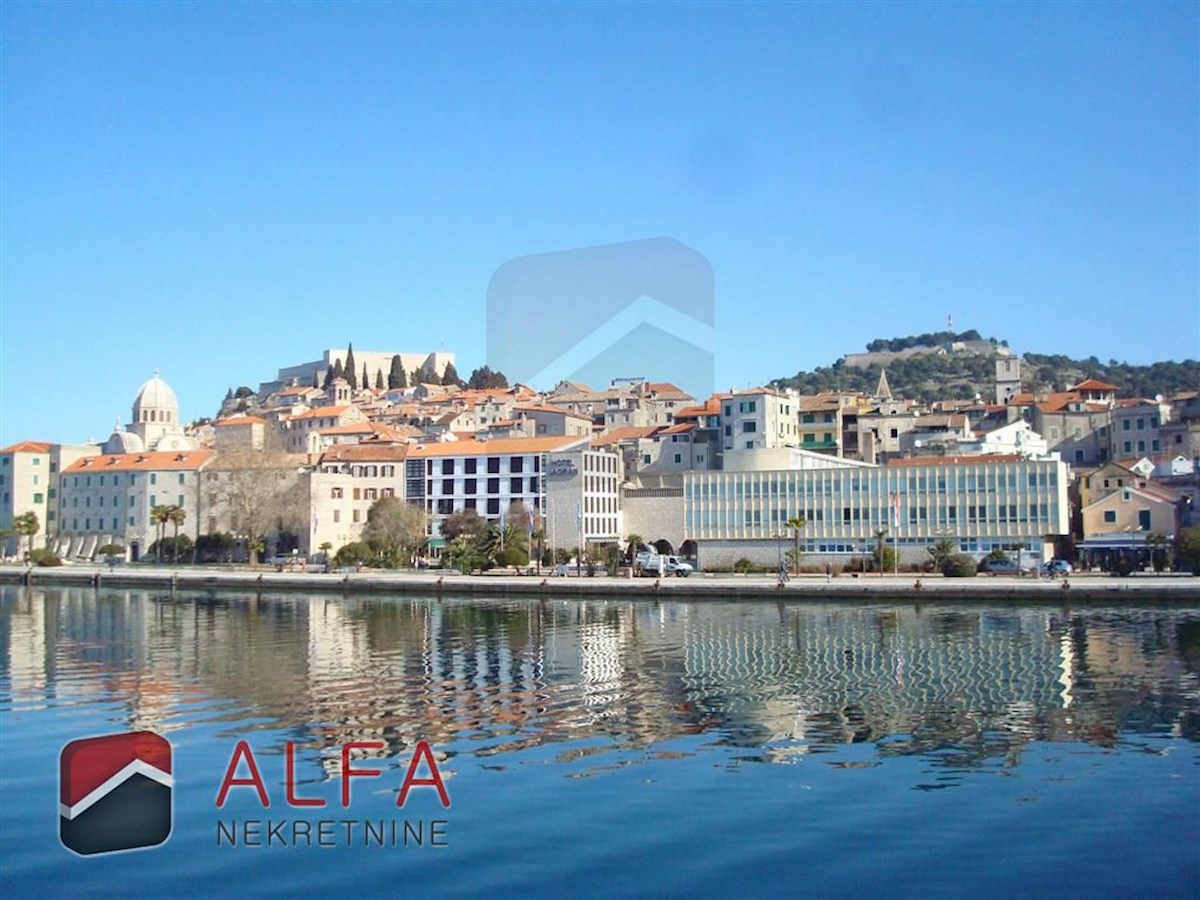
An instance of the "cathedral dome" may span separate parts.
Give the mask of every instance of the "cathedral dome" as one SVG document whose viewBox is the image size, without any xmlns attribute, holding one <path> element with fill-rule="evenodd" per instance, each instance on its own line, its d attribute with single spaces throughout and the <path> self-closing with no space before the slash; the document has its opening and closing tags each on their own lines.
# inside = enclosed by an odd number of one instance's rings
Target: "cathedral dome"
<svg viewBox="0 0 1200 900">
<path fill-rule="evenodd" d="M 159 377 L 156 371 L 153 377 L 142 385 L 134 400 L 132 410 L 132 422 L 136 424 L 150 422 L 173 424 L 178 422 L 178 402 L 175 394 L 171 387 Z"/>
</svg>

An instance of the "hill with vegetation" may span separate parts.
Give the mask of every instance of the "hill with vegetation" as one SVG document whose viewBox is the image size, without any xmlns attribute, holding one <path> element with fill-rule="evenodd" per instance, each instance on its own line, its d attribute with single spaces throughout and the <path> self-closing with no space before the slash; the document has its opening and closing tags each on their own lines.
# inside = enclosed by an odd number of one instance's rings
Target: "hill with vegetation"
<svg viewBox="0 0 1200 900">
<path fill-rule="evenodd" d="M 924 401 L 967 399 L 979 394 L 987 403 L 995 400 L 994 375 L 996 355 L 1006 352 L 1007 341 L 981 337 L 973 330 L 960 333 L 938 332 L 906 337 L 876 339 L 867 345 L 867 354 L 881 354 L 880 362 L 861 365 L 862 355 L 856 355 L 859 365 L 846 365 L 846 356 L 829 365 L 770 382 L 776 388 L 792 388 L 805 395 L 826 391 L 874 393 L 882 369 L 886 369 L 888 382 L 894 396 Z M 1090 377 L 1115 385 L 1119 397 L 1150 397 L 1200 389 L 1200 360 L 1158 362 L 1145 366 L 1110 360 L 1105 364 L 1095 357 L 1078 360 L 1059 354 L 1028 353 L 1022 356 L 1023 389 L 1027 391 L 1063 390 Z M 992 352 L 952 352 L 954 343 L 970 342 L 976 348 L 984 340 L 994 348 Z M 884 360 L 885 354 L 927 347 L 930 352 Z"/>
</svg>

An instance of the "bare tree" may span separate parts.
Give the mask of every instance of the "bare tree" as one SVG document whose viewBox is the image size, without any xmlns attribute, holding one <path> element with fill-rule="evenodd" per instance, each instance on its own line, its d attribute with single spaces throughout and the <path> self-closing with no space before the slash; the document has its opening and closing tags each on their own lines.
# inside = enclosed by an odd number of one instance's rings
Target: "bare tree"
<svg viewBox="0 0 1200 900">
<path fill-rule="evenodd" d="M 426 540 L 427 515 L 422 508 L 393 497 L 386 497 L 374 502 L 368 511 L 363 537 L 379 554 L 386 565 L 397 566 L 406 564 L 411 555 L 423 546 Z"/>
<path fill-rule="evenodd" d="M 223 520 L 229 531 L 245 540 L 253 561 L 254 551 L 262 548 L 269 537 L 284 532 L 298 530 L 306 525 L 310 506 L 304 456 L 285 452 L 279 437 L 273 434 L 268 436 L 262 449 L 242 447 L 221 451 L 206 470 L 205 489 L 216 502 L 210 513 Z"/>
</svg>

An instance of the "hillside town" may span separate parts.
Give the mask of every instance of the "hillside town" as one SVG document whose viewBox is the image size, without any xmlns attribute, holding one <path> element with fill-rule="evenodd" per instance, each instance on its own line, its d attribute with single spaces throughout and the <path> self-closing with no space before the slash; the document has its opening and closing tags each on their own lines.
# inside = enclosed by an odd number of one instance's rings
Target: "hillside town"
<svg viewBox="0 0 1200 900">
<path fill-rule="evenodd" d="M 1200 487 L 1200 391 L 1148 398 L 1118 396 L 1114 386 L 1092 379 L 1041 394 L 1025 390 L 1019 356 L 996 355 L 993 395 L 930 403 L 894 396 L 883 369 L 874 392 L 807 394 L 755 386 L 695 398 L 672 383 L 628 376 L 599 387 L 565 380 L 544 391 L 494 378 L 495 386 L 467 387 L 456 374 L 454 354 L 328 349 L 316 361 L 280 367 L 272 380 L 227 394 L 218 417 L 185 423 L 174 392 L 158 372 L 135 391 L 130 418 L 101 443 L 64 444 L 32 438 L 0 450 L 0 526 L 5 558 L 52 556 L 65 561 L 309 561 L 474 567 L 600 561 L 609 567 L 643 547 L 709 571 L 788 568 L 828 571 L 926 566 L 933 544 L 980 559 L 999 553 L 1107 570 L 1122 560 L 1162 567 L 1179 530 L 1197 524 L 1196 494 Z"/>
</svg>

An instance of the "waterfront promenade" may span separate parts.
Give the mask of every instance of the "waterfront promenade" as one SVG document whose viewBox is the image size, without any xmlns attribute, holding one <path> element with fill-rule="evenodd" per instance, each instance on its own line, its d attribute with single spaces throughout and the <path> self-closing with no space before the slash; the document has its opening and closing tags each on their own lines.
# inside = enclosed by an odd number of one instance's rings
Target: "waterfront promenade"
<svg viewBox="0 0 1200 900">
<path fill-rule="evenodd" d="M 1054 602 L 1089 600 L 1117 602 L 1121 599 L 1200 602 L 1200 577 L 1181 574 L 1137 574 L 1122 578 L 1103 573 L 1088 573 L 1051 581 L 1029 576 L 978 576 L 966 579 L 947 579 L 934 574 L 840 575 L 829 580 L 823 575 L 799 575 L 780 586 L 773 575 L 711 575 L 699 573 L 687 578 L 624 578 L 576 576 L 550 577 L 548 568 L 540 575 L 488 574 L 473 576 L 408 571 L 368 570 L 328 573 L 278 571 L 271 566 L 127 566 L 77 565 L 43 568 L 8 565 L 0 567 L 0 584 L 30 584 L 49 587 L 86 584 L 109 587 L 249 590 L 337 593 L 384 593 L 434 595 L 589 597 L 756 598 L 842 600 L 944 599 L 993 601 L 1008 598 Z"/>
</svg>

